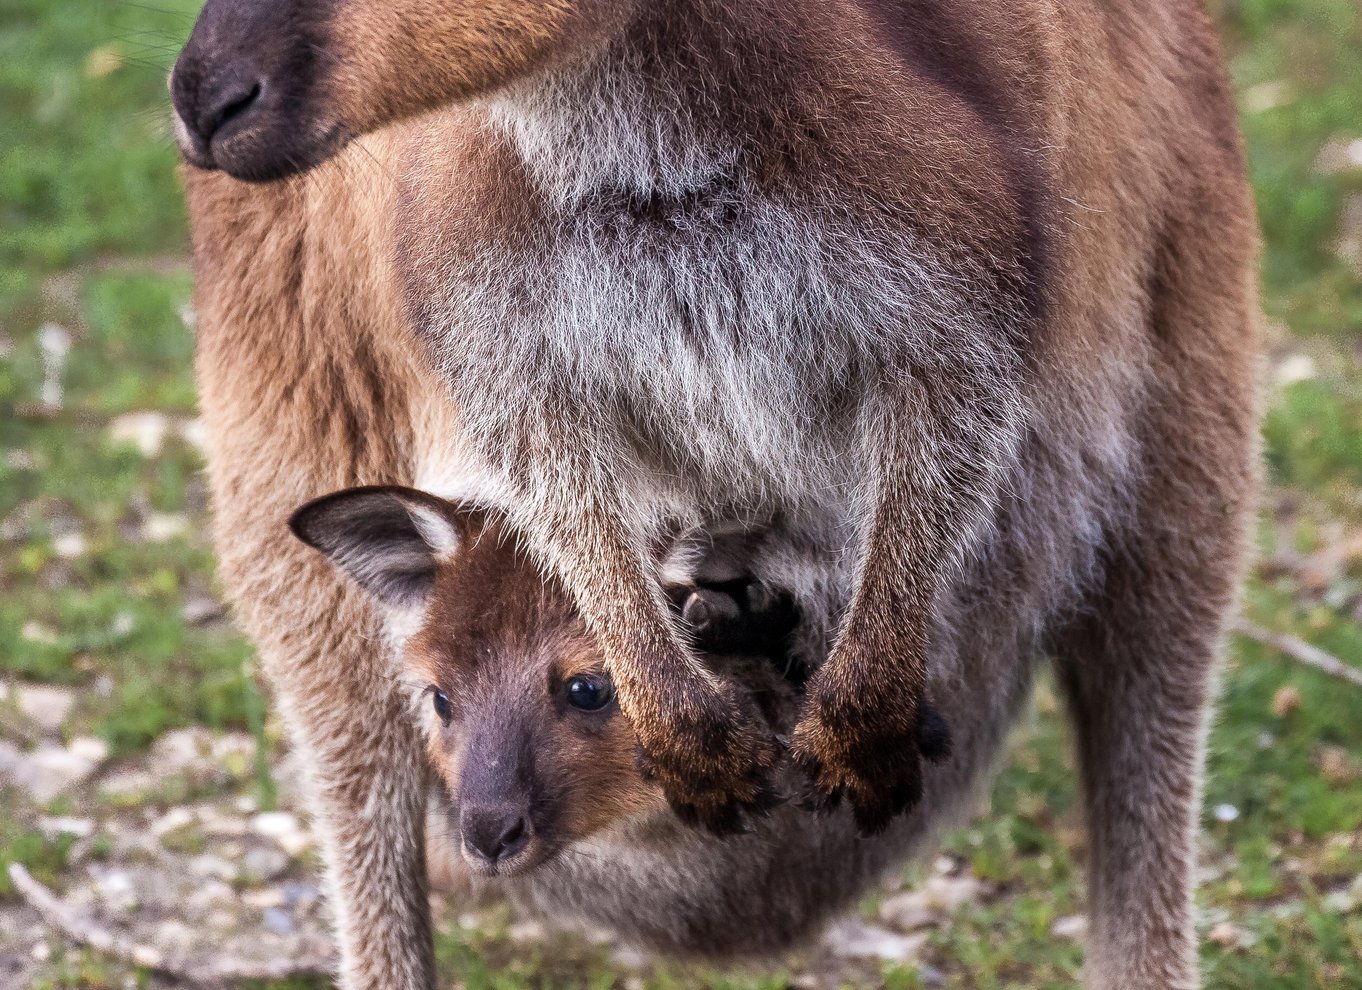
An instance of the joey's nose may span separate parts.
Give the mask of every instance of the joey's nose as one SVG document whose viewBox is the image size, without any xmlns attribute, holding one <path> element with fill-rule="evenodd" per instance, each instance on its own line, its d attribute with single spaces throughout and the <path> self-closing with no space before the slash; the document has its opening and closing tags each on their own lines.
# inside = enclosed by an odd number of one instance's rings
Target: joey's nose
<svg viewBox="0 0 1362 990">
<path fill-rule="evenodd" d="M 229 128 L 245 124 L 260 103 L 264 88 L 263 81 L 249 73 L 233 72 L 223 75 L 202 75 L 187 67 L 182 67 L 176 72 L 172 85 L 176 110 L 193 140 L 203 150 L 207 150 L 215 138 Z"/>
<path fill-rule="evenodd" d="M 491 865 L 511 860 L 527 846 L 531 838 L 532 828 L 522 809 L 508 806 L 471 806 L 460 810 L 460 829 L 465 849 L 471 854 Z"/>
</svg>

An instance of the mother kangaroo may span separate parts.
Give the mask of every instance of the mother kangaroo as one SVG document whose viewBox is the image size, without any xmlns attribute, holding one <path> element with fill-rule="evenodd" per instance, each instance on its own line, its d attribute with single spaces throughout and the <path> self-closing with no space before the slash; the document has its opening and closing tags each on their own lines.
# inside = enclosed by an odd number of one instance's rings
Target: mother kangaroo
<svg viewBox="0 0 1362 990">
<path fill-rule="evenodd" d="M 789 750 L 824 804 L 844 798 L 866 832 L 946 797 L 945 781 L 980 773 L 1043 656 L 1055 657 L 1076 723 L 1091 837 L 1092 986 L 1194 987 L 1191 877 L 1203 739 L 1215 657 L 1240 570 L 1255 481 L 1255 236 L 1238 135 L 1212 30 L 1196 0 L 326 0 L 209 0 L 171 80 L 194 224 L 201 316 L 199 365 L 224 577 L 316 772 L 316 806 L 339 910 L 346 986 L 426 986 L 431 979 L 418 821 L 425 773 L 374 622 L 351 592 L 287 544 L 286 516 L 299 501 L 348 484 L 406 484 L 504 511 L 598 635 L 647 768 L 682 817 L 727 832 L 762 801 L 781 747 L 753 715 L 752 701 L 697 663 L 672 624 L 646 549 L 670 534 L 742 519 L 773 534 L 752 566 L 758 579 L 794 590 L 813 623 L 811 679 Z M 951 765 L 923 767 L 916 739 L 932 698 L 958 743 Z"/>
</svg>

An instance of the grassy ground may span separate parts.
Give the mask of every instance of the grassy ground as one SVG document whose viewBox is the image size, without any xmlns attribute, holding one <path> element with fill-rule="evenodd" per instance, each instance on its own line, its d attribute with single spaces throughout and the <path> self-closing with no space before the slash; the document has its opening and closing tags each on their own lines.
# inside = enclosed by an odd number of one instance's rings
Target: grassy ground
<svg viewBox="0 0 1362 990">
<path fill-rule="evenodd" d="M 113 760 L 134 759 L 166 731 L 187 725 L 248 732 L 270 757 L 275 734 L 250 675 L 250 650 L 215 614 L 200 462 L 193 444 L 192 322 L 182 214 L 166 120 L 164 72 L 191 22 L 195 0 L 75 4 L 58 0 L 0 0 L 0 375 L 0 681 L 68 685 L 77 700 L 60 733 L 102 738 Z M 1362 17 L 1354 0 L 1225 0 L 1218 11 L 1231 52 L 1266 238 L 1265 303 L 1272 322 L 1274 384 L 1264 434 L 1273 488 L 1261 526 L 1262 561 L 1245 596 L 1245 612 L 1262 626 L 1290 631 L 1362 667 Z M 1244 640 L 1232 650 L 1211 749 L 1204 851 L 1205 971 L 1209 988 L 1362 988 L 1362 898 L 1345 893 L 1362 872 L 1362 692 Z M 923 972 L 951 988 L 1072 986 L 1081 954 L 1075 942 L 1052 935 L 1054 921 L 1081 912 L 1082 839 L 1066 737 L 1051 695 L 1042 689 L 1032 729 L 1021 737 L 984 814 L 945 843 L 957 863 L 988 884 L 989 895 L 930 936 Z M 440 943 L 448 982 L 473 987 L 627 984 L 600 952 L 566 943 L 527 949 L 504 931 L 452 928 Z M 38 829 L 39 813 L 101 814 L 63 798 L 46 808 L 0 793 L 0 861 L 18 860 L 52 882 L 60 878 L 72 842 Z M 99 988 L 123 985 L 129 971 L 73 952 L 41 985 Z M 787 978 L 649 972 L 655 986 L 783 987 Z M 919 986 L 922 977 L 901 966 L 861 977 L 893 987 Z M 247 783 L 268 807 L 273 784 L 263 770 Z M 24 742 L 0 708 L 0 738 Z M 0 877 L 0 903 L 15 896 Z M 60 377 L 49 369 L 68 350 Z"/>
</svg>

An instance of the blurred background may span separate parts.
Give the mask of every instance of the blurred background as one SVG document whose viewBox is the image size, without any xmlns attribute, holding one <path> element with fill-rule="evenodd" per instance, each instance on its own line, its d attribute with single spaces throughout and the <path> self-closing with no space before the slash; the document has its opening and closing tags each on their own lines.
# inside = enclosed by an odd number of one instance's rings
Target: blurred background
<svg viewBox="0 0 1362 990">
<path fill-rule="evenodd" d="M 329 950 L 312 840 L 296 803 L 296 776 L 253 672 L 251 648 L 234 632 L 215 591 L 195 412 L 191 278 L 164 78 L 197 8 L 196 0 L 0 0 L 0 864 L 19 863 L 25 872 L 0 876 L 0 988 L 172 987 L 220 973 L 231 987 L 320 988 Z M 1231 646 L 1209 758 L 1201 893 L 1208 988 L 1362 988 L 1362 603 L 1362 14 L 1356 0 L 1223 0 L 1216 8 L 1232 63 L 1266 242 L 1263 283 L 1271 346 L 1264 448 L 1272 480 L 1260 527 L 1260 559 L 1244 597 L 1245 624 Z M 497 907 L 438 902 L 440 965 L 446 985 L 473 988 L 562 987 L 1072 987 L 1084 937 L 1081 827 L 1066 736 L 1053 693 L 1043 684 L 1033 717 L 973 824 L 949 835 L 937 860 L 913 869 L 807 953 L 763 972 L 719 973 L 664 966 L 593 933 L 557 934 Z M 1310 659 L 1344 665 L 1324 673 Z"/>
</svg>

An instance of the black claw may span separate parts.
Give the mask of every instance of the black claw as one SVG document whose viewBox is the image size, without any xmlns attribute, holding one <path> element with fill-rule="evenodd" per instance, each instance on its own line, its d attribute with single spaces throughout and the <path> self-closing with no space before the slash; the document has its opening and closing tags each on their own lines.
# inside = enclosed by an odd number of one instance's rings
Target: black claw
<svg viewBox="0 0 1362 990">
<path fill-rule="evenodd" d="M 881 813 L 853 806 L 852 814 L 858 837 L 864 839 L 873 838 L 883 832 L 887 828 L 888 818 Z"/>
<path fill-rule="evenodd" d="M 948 758 L 951 752 L 951 736 L 949 726 L 937 710 L 931 704 L 923 703 L 919 713 L 918 736 L 919 750 L 924 758 L 933 762 L 941 762 Z"/>
<path fill-rule="evenodd" d="M 690 827 L 705 830 L 718 837 L 728 837 L 751 832 L 750 819 L 763 816 L 786 801 L 787 797 L 775 786 L 774 782 L 764 777 L 754 779 L 757 786 L 753 800 L 743 802 L 732 800 L 720 803 L 698 803 L 677 799 L 668 794 L 668 804 L 680 822 Z M 660 769 L 640 745 L 635 756 L 639 770 L 645 780 L 656 781 L 662 777 Z"/>
<path fill-rule="evenodd" d="M 855 826 L 862 839 L 870 839 L 884 832 L 895 819 L 907 809 L 911 802 L 902 802 L 902 792 L 889 795 L 888 801 L 872 803 L 874 805 L 859 805 L 855 802 L 851 803 L 851 816 L 855 821 Z"/>
<path fill-rule="evenodd" d="M 853 801 L 853 815 L 860 837 L 869 838 L 883 833 L 896 818 L 918 804 L 921 800 L 922 788 L 920 778 L 893 788 L 886 796 L 885 800 L 878 801 L 873 804 L 857 804 Z"/>
<path fill-rule="evenodd" d="M 859 836 L 864 839 L 873 838 L 883 833 L 895 817 L 893 813 L 883 808 L 868 809 L 868 808 L 853 807 L 853 816 Z"/>
<path fill-rule="evenodd" d="M 671 806 L 672 811 L 683 824 L 689 827 L 695 828 L 701 825 L 700 817 L 698 809 L 693 805 L 676 803 L 672 803 Z"/>
</svg>

